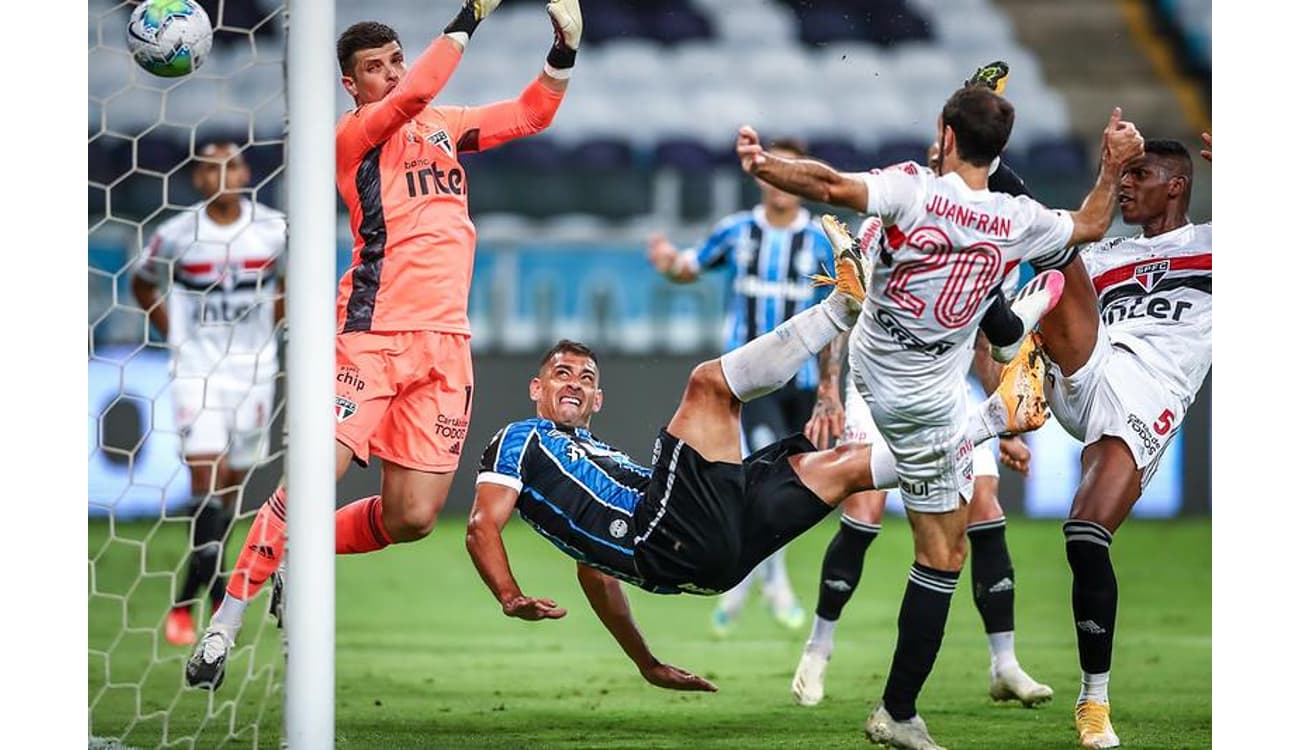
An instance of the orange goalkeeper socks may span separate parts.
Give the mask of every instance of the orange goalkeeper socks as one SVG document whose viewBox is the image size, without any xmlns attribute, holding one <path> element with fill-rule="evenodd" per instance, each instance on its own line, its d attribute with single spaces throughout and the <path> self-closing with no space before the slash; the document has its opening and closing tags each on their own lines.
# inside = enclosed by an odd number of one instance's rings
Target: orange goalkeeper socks
<svg viewBox="0 0 1300 750">
<path fill-rule="evenodd" d="M 286 489 L 282 486 L 277 488 L 271 497 L 259 510 L 249 531 L 227 585 L 227 593 L 246 602 L 255 595 L 280 564 L 285 548 Z"/>
<path fill-rule="evenodd" d="M 391 544 L 392 540 L 383 524 L 381 498 L 377 495 L 357 500 L 336 511 L 336 554 L 356 554 L 379 550 Z"/>
</svg>

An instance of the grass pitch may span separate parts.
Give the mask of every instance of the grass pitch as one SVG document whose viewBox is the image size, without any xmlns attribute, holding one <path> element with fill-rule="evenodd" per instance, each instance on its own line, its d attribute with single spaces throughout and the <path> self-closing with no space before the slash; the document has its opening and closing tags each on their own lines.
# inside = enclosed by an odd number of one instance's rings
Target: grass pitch
<svg viewBox="0 0 1300 750">
<path fill-rule="evenodd" d="M 658 659 L 702 674 L 720 685 L 719 694 L 671 693 L 645 684 L 585 604 L 570 561 L 517 521 L 505 529 L 512 564 L 526 594 L 552 597 L 570 610 L 563 620 L 532 623 L 506 619 L 480 581 L 463 547 L 464 517 L 448 517 L 428 540 L 337 561 L 336 741 L 339 748 L 862 748 L 862 723 L 882 691 L 893 647 L 896 616 L 912 552 L 905 520 L 891 517 L 869 552 L 862 583 L 840 622 L 823 705 L 797 708 L 788 689 L 807 632 L 778 627 L 755 596 L 731 638 L 716 640 L 707 627 L 713 599 L 629 592 L 634 613 Z M 277 748 L 281 728 L 282 669 L 279 634 L 265 616 L 265 593 L 256 599 L 225 683 L 216 694 L 180 688 L 186 649 L 169 646 L 160 634 L 174 573 L 181 572 L 188 524 L 179 519 L 160 524 L 89 525 L 89 733 L 133 747 Z M 1112 547 L 1121 593 L 1111 694 L 1115 727 L 1127 748 L 1203 748 L 1211 745 L 1211 529 L 1206 521 L 1128 522 Z M 1017 574 L 1017 650 L 1026 671 L 1056 688 L 1057 700 L 1033 711 L 987 698 L 988 650 L 965 572 L 953 605 L 943 649 L 918 705 L 936 739 L 951 750 L 1075 748 L 1071 712 L 1079 684 L 1070 604 L 1070 580 L 1059 523 L 1012 518 L 1007 531 Z M 789 546 L 788 563 L 797 590 L 811 616 L 822 552 L 836 526 L 835 515 Z"/>
</svg>

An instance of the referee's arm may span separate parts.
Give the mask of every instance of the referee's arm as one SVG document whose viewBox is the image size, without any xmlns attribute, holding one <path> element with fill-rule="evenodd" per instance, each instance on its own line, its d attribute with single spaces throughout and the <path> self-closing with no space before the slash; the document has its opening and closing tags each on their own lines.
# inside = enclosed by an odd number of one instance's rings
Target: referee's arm
<svg viewBox="0 0 1300 750">
<path fill-rule="evenodd" d="M 466 543 L 467 549 L 482 579 L 500 603 L 505 615 L 527 620 L 556 619 L 565 616 L 566 610 L 557 606 L 555 600 L 523 596 L 511 570 L 500 531 L 513 513 L 519 492 L 514 488 L 501 484 L 483 481 L 478 484 L 467 527 Z"/>
</svg>

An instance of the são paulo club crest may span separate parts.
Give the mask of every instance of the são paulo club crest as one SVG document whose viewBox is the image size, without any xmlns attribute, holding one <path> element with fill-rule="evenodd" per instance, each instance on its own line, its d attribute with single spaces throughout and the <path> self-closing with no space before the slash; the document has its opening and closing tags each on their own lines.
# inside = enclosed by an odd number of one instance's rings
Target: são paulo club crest
<svg viewBox="0 0 1300 750">
<path fill-rule="evenodd" d="M 441 129 L 425 137 L 425 140 L 431 144 L 440 148 L 449 156 L 453 156 L 453 148 L 448 133 Z"/>
<path fill-rule="evenodd" d="M 1159 282 L 1169 270 L 1169 259 L 1164 259 L 1137 265 L 1134 271 L 1134 279 L 1142 286 L 1145 291 L 1150 292 Z"/>
<path fill-rule="evenodd" d="M 342 396 L 336 396 L 335 414 L 336 418 L 336 422 L 341 423 L 353 415 L 356 411 L 358 407 L 357 403 Z"/>
</svg>

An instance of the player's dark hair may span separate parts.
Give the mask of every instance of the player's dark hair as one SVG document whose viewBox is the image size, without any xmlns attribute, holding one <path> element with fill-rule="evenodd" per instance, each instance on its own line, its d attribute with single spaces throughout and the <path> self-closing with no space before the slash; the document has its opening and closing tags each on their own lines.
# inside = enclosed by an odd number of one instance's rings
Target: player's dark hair
<svg viewBox="0 0 1300 750">
<path fill-rule="evenodd" d="M 341 71 L 346 75 L 352 75 L 353 71 L 355 53 L 361 50 L 381 47 L 391 42 L 401 43 L 397 33 L 390 27 L 379 22 L 367 21 L 353 24 L 341 34 L 336 43 L 336 51 Z"/>
<path fill-rule="evenodd" d="M 547 351 L 543 356 L 539 364 L 539 369 L 545 367 L 556 354 L 563 353 L 573 354 L 590 358 L 594 364 L 599 365 L 597 356 L 593 350 L 583 343 L 567 339 L 562 339 Z"/>
<path fill-rule="evenodd" d="M 780 150 L 792 153 L 798 157 L 802 158 L 807 156 L 808 150 L 804 142 L 796 138 L 790 137 L 782 137 L 771 140 L 767 150 L 772 151 Z"/>
<path fill-rule="evenodd" d="M 1191 155 L 1188 149 L 1179 141 L 1170 139 L 1155 139 L 1145 141 L 1144 148 L 1146 154 L 1157 156 L 1177 166 L 1179 174 L 1186 175 L 1190 181 L 1193 165 Z"/>
<path fill-rule="evenodd" d="M 986 166 L 1002 153 L 1009 139 L 1015 119 L 1014 108 L 1010 102 L 982 84 L 960 88 L 944 104 L 941 117 L 943 125 L 952 128 L 956 141 L 958 156 L 964 161 L 975 166 Z"/>
</svg>

